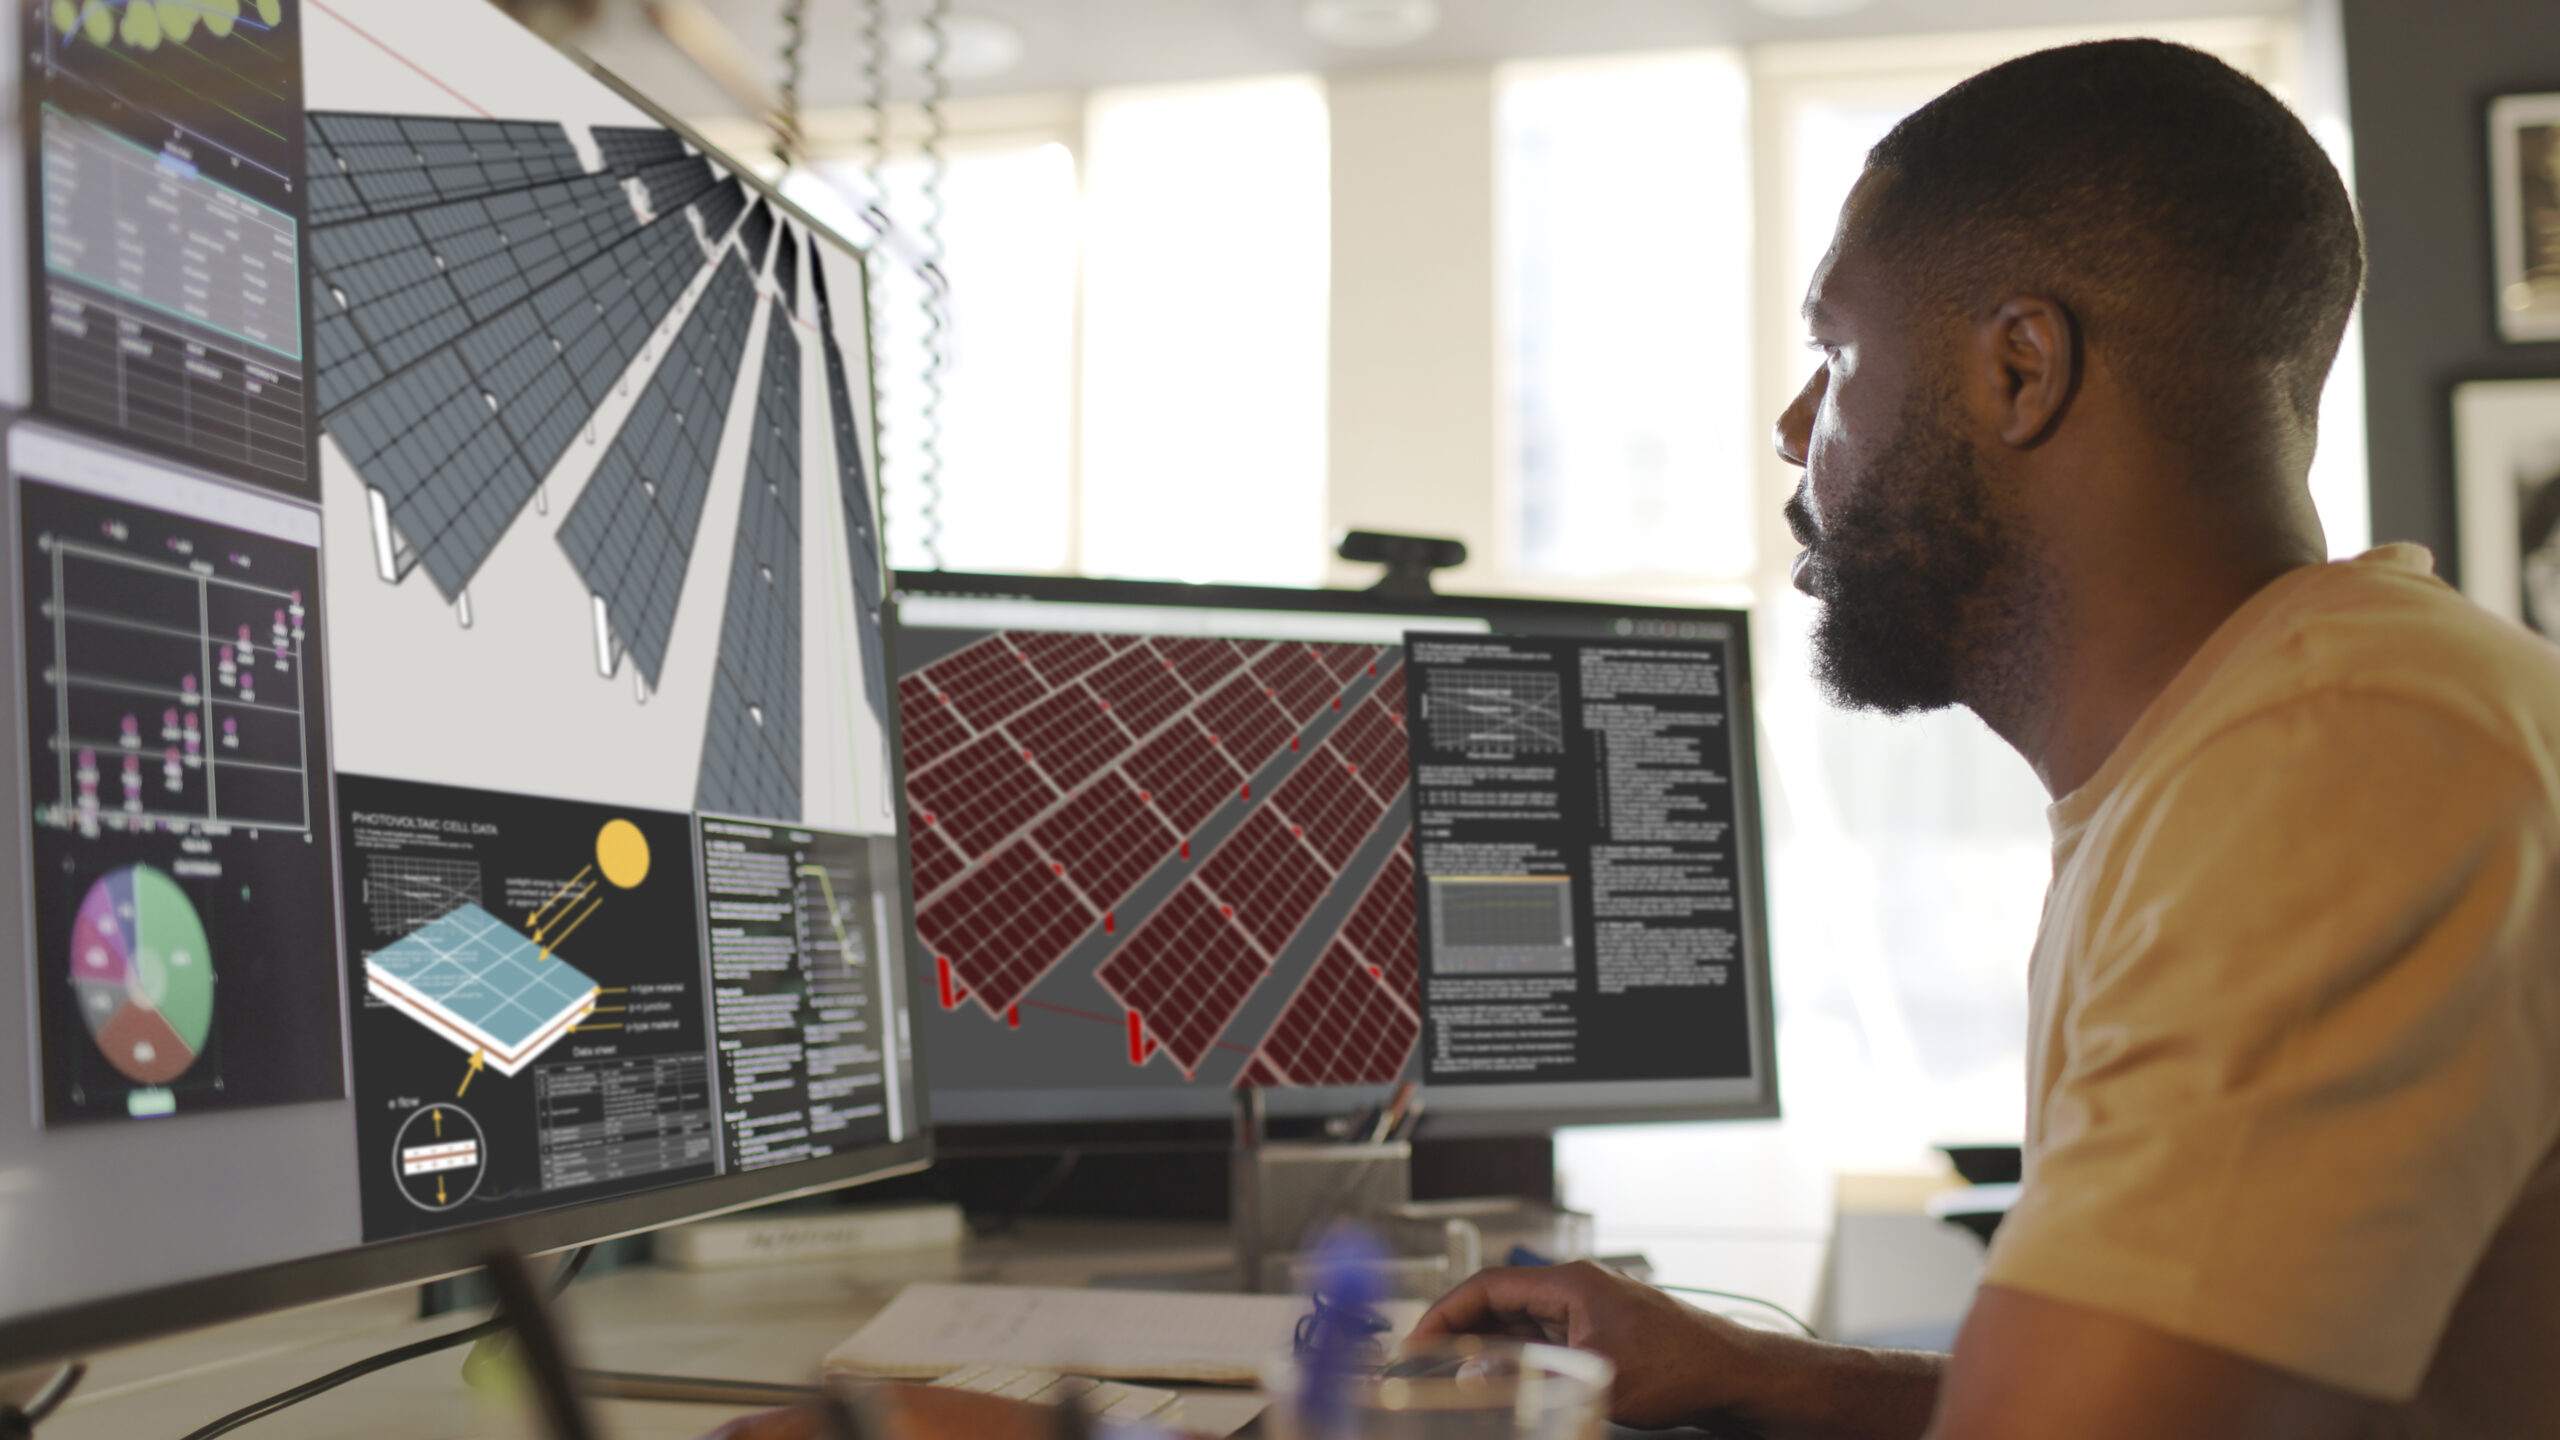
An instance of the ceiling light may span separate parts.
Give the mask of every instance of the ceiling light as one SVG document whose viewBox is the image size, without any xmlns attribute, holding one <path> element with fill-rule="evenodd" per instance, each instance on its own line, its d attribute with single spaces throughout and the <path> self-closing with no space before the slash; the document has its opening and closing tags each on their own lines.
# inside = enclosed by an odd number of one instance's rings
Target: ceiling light
<svg viewBox="0 0 2560 1440">
<path fill-rule="evenodd" d="M 1009 72 L 1019 64 L 1025 52 L 1021 35 L 1009 22 L 990 16 L 963 12 L 947 15 L 942 22 L 942 52 L 940 70 L 945 79 L 961 81 L 988 79 Z M 921 71 L 933 54 L 934 42 L 927 26 L 921 21 L 902 25 L 892 34 L 892 57 L 904 68 Z"/>
<path fill-rule="evenodd" d="M 1375 49 L 1405 45 L 1422 39 L 1436 28 L 1441 14 L 1437 0 L 1308 0 L 1302 10 L 1302 22 L 1309 33 L 1326 44 L 1344 48 Z"/>
</svg>

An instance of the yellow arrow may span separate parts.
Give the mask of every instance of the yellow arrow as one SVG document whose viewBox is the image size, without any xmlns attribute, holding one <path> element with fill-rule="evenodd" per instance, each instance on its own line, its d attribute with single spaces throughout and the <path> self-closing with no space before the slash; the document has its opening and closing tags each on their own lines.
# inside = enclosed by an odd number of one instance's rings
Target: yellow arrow
<svg viewBox="0 0 2560 1440">
<path fill-rule="evenodd" d="M 530 915 L 527 922 L 529 926 L 538 924 L 544 912 L 549 910 L 573 889 L 577 887 L 593 870 L 593 864 L 585 867 L 568 881 L 548 900 Z"/>
<path fill-rule="evenodd" d="M 585 919 L 602 905 L 604 897 L 600 896 L 577 914 L 566 927 L 543 944 L 541 958 L 548 959 L 553 950 L 582 924 Z"/>
<path fill-rule="evenodd" d="M 440 1172 L 438 1176 L 438 1193 L 437 1200 L 440 1205 L 447 1203 L 444 1175 Z"/>
<path fill-rule="evenodd" d="M 568 897 L 560 909 L 551 914 L 548 918 L 532 928 L 532 936 L 538 942 L 544 941 L 548 933 L 556 930 L 571 911 L 577 909 L 579 903 L 595 893 L 600 887 L 597 883 L 591 882 Z"/>
<path fill-rule="evenodd" d="M 431 1110 L 431 1119 L 434 1129 L 436 1138 L 441 1139 L 441 1107 Z M 468 1075 L 464 1084 L 468 1084 Z"/>
<path fill-rule="evenodd" d="M 461 1085 L 457 1091 L 457 1099 L 462 1097 L 473 1077 L 483 1069 L 484 1050 L 475 1049 L 470 1059 L 466 1073 Z M 440 1118 L 438 1124 L 438 1132 L 440 1137 Z"/>
</svg>

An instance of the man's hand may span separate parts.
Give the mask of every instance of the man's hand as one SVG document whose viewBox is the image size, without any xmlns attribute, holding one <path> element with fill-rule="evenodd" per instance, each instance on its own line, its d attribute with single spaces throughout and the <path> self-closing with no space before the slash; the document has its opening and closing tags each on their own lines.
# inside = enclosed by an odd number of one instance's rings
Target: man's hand
<svg viewBox="0 0 2560 1440">
<path fill-rule="evenodd" d="M 1485 1334 L 1556 1343 L 1599 1353 L 1616 1366 L 1610 1418 L 1640 1428 L 1732 1425 L 1770 1436 L 1917 1437 L 1926 1427 L 1936 1392 L 1940 1357 L 1853 1349 L 1745 1327 L 1689 1306 L 1650 1286 L 1588 1261 L 1559 1266 L 1485 1270 L 1449 1293 L 1417 1324 L 1408 1346 L 1458 1334 Z"/>
<path fill-rule="evenodd" d="M 1497 1335 L 1564 1345 L 1601 1354 L 1616 1367 L 1611 1418 L 1622 1424 L 1653 1428 L 1740 1417 L 1755 1377 L 1767 1368 L 1765 1334 L 1707 1314 L 1613 1270 L 1586 1261 L 1557 1266 L 1485 1269 L 1443 1297 L 1416 1326 L 1408 1346 L 1459 1334 Z"/>
</svg>

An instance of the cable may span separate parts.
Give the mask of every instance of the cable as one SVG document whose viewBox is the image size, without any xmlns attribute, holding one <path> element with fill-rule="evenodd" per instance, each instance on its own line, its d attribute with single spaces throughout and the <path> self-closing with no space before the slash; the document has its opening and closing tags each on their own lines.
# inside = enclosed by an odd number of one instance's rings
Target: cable
<svg viewBox="0 0 2560 1440">
<path fill-rule="evenodd" d="M 32 1435 L 36 1426 L 58 1409 L 88 1372 L 85 1363 L 73 1361 L 60 1368 L 41 1390 L 22 1407 L 0 1407 L 0 1440 L 21 1440 Z"/>
<path fill-rule="evenodd" d="M 782 76 L 779 87 L 773 153 L 783 175 L 787 177 L 803 147 L 800 87 L 803 76 L 801 52 L 806 43 L 806 0 L 782 0 L 780 16 L 785 38 L 781 48 Z"/>
<path fill-rule="evenodd" d="M 225 1415 L 185 1436 L 182 1440 L 210 1440 L 351 1381 L 423 1356 L 469 1344 L 510 1328 L 507 1320 L 500 1315 L 476 1324 L 396 1348 L 353 1363 Z M 549 1285 L 551 1297 L 556 1298 L 586 1265 L 594 1246 L 581 1246 L 564 1259 Z"/>
<path fill-rule="evenodd" d="M 1820 1338 L 1814 1327 L 1783 1306 L 1760 1297 L 1709 1288 L 1649 1282 L 1661 1290 L 1720 1298 L 1760 1306 L 1786 1319 L 1810 1338 Z"/>
<path fill-rule="evenodd" d="M 943 68 L 948 46 L 946 27 L 951 11 L 950 0 L 934 0 L 923 23 L 929 41 L 920 75 L 924 84 L 923 112 L 927 128 L 922 149 L 925 168 L 921 191 L 925 211 L 918 229 L 924 252 L 921 277 L 925 282 L 925 353 L 921 384 L 918 480 L 922 490 L 923 547 L 933 570 L 943 570 L 941 500 L 943 375 L 948 363 L 948 281 L 941 268 L 945 255 L 940 230 L 944 212 L 942 186 L 948 168 L 942 147 L 949 131 L 941 105 L 949 91 Z"/>
</svg>

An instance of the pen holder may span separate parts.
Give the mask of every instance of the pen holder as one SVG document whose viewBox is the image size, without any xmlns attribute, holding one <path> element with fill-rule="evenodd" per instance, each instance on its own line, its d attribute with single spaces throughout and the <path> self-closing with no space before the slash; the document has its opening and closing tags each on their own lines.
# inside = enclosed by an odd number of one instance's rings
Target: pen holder
<svg viewBox="0 0 2560 1440">
<path fill-rule="evenodd" d="M 1231 1220 L 1238 1289 L 1252 1293 L 1266 1290 L 1266 1257 L 1291 1258 L 1331 1221 L 1373 1213 L 1409 1201 L 1411 1145 L 1403 1141 L 1362 1144 L 1267 1142 L 1235 1148 L 1231 1155 Z"/>
</svg>

